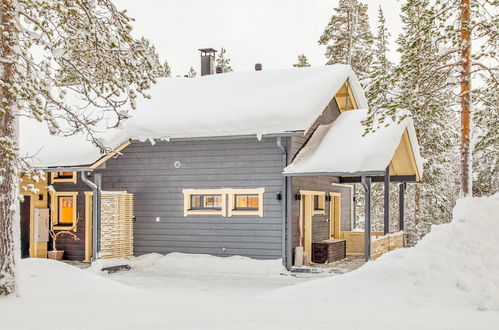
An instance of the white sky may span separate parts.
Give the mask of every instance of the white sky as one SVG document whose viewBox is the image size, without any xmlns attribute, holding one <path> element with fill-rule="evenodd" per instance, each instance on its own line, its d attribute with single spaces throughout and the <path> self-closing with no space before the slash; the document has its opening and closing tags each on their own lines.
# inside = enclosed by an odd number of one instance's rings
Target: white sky
<svg viewBox="0 0 499 330">
<path fill-rule="evenodd" d="M 319 46 L 317 42 L 339 0 L 119 0 L 117 4 L 120 9 L 127 9 L 130 16 L 135 18 L 134 27 L 136 36 L 144 36 L 151 40 L 156 47 L 162 60 L 168 60 L 174 75 L 186 74 L 191 64 L 199 74 L 199 48 L 211 47 L 217 49 L 224 46 L 231 61 L 231 66 L 236 70 L 253 70 L 255 63 L 262 63 L 264 69 L 283 68 L 289 67 L 297 61 L 297 54 L 305 53 L 312 65 L 325 65 L 324 46 Z M 391 38 L 391 52 L 392 60 L 397 60 L 395 39 L 401 33 L 400 4 L 398 0 L 368 0 L 370 23 L 374 34 L 377 23 L 377 11 L 380 4 L 383 8 Z"/>
</svg>

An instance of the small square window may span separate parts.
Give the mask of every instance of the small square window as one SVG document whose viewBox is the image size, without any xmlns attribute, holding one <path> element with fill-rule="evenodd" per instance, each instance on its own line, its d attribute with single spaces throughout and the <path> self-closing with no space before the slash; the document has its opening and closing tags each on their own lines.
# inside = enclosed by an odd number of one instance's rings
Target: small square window
<svg viewBox="0 0 499 330">
<path fill-rule="evenodd" d="M 190 209 L 192 210 L 196 210 L 211 209 L 220 210 L 222 206 L 222 195 L 191 195 L 191 202 Z"/>
<path fill-rule="evenodd" d="M 75 230 L 77 223 L 77 192 L 56 192 L 51 194 L 51 213 L 52 223 L 53 229 L 66 230 Z"/>
<path fill-rule="evenodd" d="M 235 210 L 258 210 L 259 204 L 259 195 L 255 194 L 248 195 L 244 194 L 236 194 L 235 201 Z"/>
<path fill-rule="evenodd" d="M 66 182 L 77 183 L 76 172 L 52 172 L 51 175 L 52 181 L 53 183 L 62 182 Z"/>
<path fill-rule="evenodd" d="M 229 203 L 228 216 L 230 217 L 236 215 L 256 215 L 262 217 L 264 212 L 263 207 L 263 196 L 265 189 L 263 188 L 258 188 L 256 189 L 232 189 L 228 190 L 229 194 Z"/>
<path fill-rule="evenodd" d="M 211 214 L 216 215 L 220 215 L 225 216 L 226 202 L 226 194 L 221 190 L 214 189 L 210 190 L 183 189 L 184 199 L 184 216 L 193 215 L 199 215 L 203 214 L 207 215 Z"/>
<path fill-rule="evenodd" d="M 325 210 L 324 209 L 324 196 L 318 195 L 314 195 L 314 210 L 319 211 Z"/>
</svg>

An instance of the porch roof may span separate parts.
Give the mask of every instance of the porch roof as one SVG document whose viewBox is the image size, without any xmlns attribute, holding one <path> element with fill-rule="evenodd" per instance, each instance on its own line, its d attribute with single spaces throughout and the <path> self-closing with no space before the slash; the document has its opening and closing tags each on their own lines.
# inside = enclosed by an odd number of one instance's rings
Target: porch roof
<svg viewBox="0 0 499 330">
<path fill-rule="evenodd" d="M 284 169 L 283 174 L 287 176 L 322 175 L 332 175 L 346 177 L 352 177 L 364 175 L 381 176 L 385 174 L 386 167 L 390 165 L 390 175 L 401 178 L 414 178 L 410 181 L 419 181 L 422 174 L 422 161 L 412 119 L 408 117 L 399 123 L 390 121 L 387 126 L 382 127 L 364 136 L 365 129 L 362 124 L 363 119 L 367 118 L 367 110 L 344 111 L 332 124 L 319 126 L 313 134 L 308 142 L 299 152 L 291 164 Z"/>
</svg>

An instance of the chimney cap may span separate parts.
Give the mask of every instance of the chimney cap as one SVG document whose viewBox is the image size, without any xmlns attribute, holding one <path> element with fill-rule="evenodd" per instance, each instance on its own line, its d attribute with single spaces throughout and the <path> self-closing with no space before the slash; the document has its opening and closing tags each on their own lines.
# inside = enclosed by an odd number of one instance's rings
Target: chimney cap
<svg viewBox="0 0 499 330">
<path fill-rule="evenodd" d="M 255 66 L 255 71 L 262 71 L 263 68 L 261 63 L 256 63 Z"/>
<path fill-rule="evenodd" d="M 216 54 L 213 54 L 217 52 L 218 51 L 212 48 L 200 48 L 202 49 L 197 49 L 201 52 L 201 56 L 214 55 Z"/>
</svg>

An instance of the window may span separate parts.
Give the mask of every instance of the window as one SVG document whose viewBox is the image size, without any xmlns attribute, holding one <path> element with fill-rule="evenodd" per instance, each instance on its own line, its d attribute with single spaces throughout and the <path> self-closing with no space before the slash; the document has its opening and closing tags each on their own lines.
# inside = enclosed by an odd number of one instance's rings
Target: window
<svg viewBox="0 0 499 330">
<path fill-rule="evenodd" d="M 193 215 L 219 215 L 226 216 L 226 194 L 224 190 L 220 189 L 201 190 L 199 189 L 183 189 L 184 199 L 184 216 Z"/>
<path fill-rule="evenodd" d="M 236 194 L 235 197 L 235 205 L 234 209 L 237 210 L 258 210 L 259 202 L 259 195 L 254 194 L 250 195 L 246 194 Z"/>
<path fill-rule="evenodd" d="M 311 202 L 313 203 L 312 208 L 313 206 L 312 215 L 325 215 L 325 201 L 326 193 L 322 191 L 318 191 L 300 190 L 300 194 L 304 195 L 308 195 L 312 198 Z"/>
<path fill-rule="evenodd" d="M 230 217 L 236 215 L 256 215 L 262 217 L 264 213 L 263 206 L 263 196 L 265 189 L 263 188 L 258 188 L 256 189 L 231 189 L 227 190 L 229 197 L 229 203 L 228 216 Z"/>
<path fill-rule="evenodd" d="M 230 217 L 236 215 L 255 215 L 263 217 L 263 198 L 264 188 L 250 189 L 212 189 L 208 190 L 194 189 L 183 189 L 184 199 L 184 216 L 193 215 L 220 215 L 224 217 Z"/>
<path fill-rule="evenodd" d="M 222 195 L 191 195 L 191 205 L 190 210 L 206 210 L 204 209 L 213 210 L 221 210 L 222 206 Z"/>
<path fill-rule="evenodd" d="M 314 195 L 314 211 L 323 211 L 325 208 L 325 196 L 318 195 Z"/>
<path fill-rule="evenodd" d="M 314 204 L 313 215 L 325 215 L 325 193 L 322 193 L 318 194 L 314 194 Z"/>
<path fill-rule="evenodd" d="M 77 192 L 56 192 L 51 194 L 51 216 L 53 229 L 65 230 L 69 230 L 76 229 L 77 219 Z"/>
<path fill-rule="evenodd" d="M 66 182 L 77 183 L 77 179 L 76 172 L 52 172 L 51 174 L 51 178 L 53 183 L 62 182 Z"/>
</svg>

